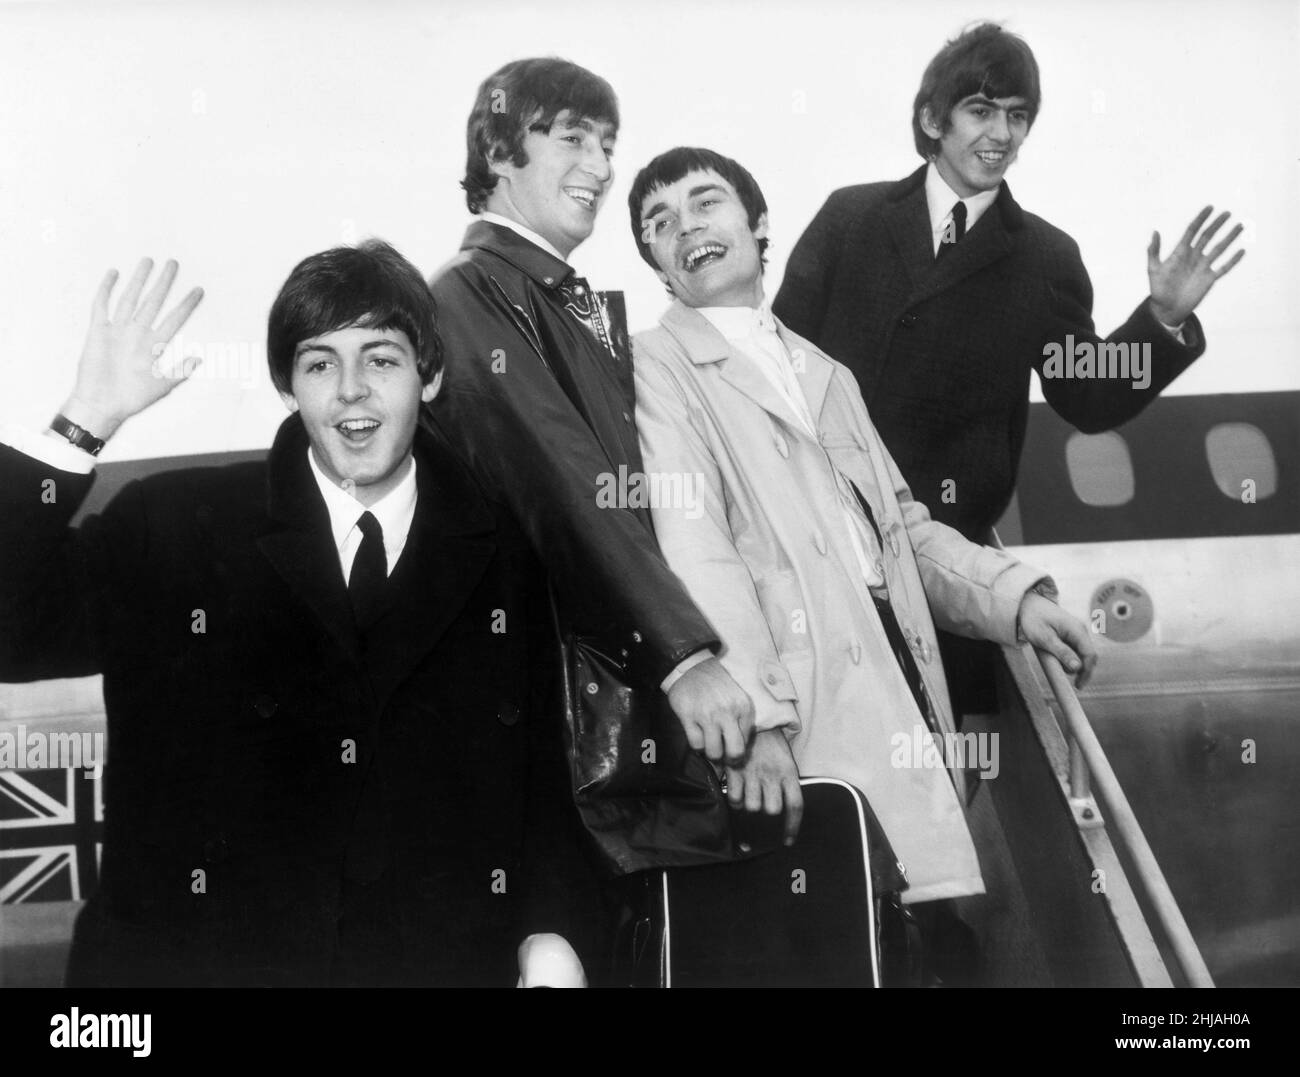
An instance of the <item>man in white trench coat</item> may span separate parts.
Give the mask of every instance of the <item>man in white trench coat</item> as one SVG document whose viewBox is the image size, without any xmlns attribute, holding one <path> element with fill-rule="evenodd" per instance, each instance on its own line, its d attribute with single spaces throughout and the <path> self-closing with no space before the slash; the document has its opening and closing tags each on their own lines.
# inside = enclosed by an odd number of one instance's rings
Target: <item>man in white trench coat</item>
<svg viewBox="0 0 1300 1077">
<path fill-rule="evenodd" d="M 841 778 L 864 792 L 906 873 L 905 904 L 983 893 L 980 867 L 962 809 L 966 778 L 960 766 L 936 766 L 899 748 L 933 738 L 947 745 L 955 732 L 934 627 L 1009 644 L 1021 639 L 1056 654 L 1082 684 L 1097 660 L 1086 626 L 1054 604 L 1055 588 L 1046 574 L 934 521 L 910 493 L 872 424 L 852 374 L 771 317 L 761 277 L 768 225 L 762 192 L 744 167 L 709 150 L 678 148 L 656 157 L 637 177 L 628 202 L 639 250 L 675 298 L 657 327 L 635 336 L 637 423 L 652 496 L 653 521 L 664 554 L 722 640 L 721 663 L 754 700 L 757 733 L 746 762 L 728 772 L 729 795 L 737 808 L 786 814 L 788 842 L 799 826 L 801 775 Z"/>
</svg>

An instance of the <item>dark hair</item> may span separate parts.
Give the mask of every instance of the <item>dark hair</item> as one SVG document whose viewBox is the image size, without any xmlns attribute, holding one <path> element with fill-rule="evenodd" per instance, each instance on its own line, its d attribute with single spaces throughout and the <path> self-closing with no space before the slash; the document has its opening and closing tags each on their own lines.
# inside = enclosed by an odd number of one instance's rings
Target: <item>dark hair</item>
<svg viewBox="0 0 1300 1077">
<path fill-rule="evenodd" d="M 657 156 L 641 169 L 634 180 L 628 200 L 632 232 L 640 255 L 652 268 L 658 270 L 649 246 L 643 239 L 643 208 L 646 197 L 656 190 L 674 184 L 694 171 L 713 171 L 735 188 L 747 213 L 750 230 L 757 228 L 761 216 L 767 212 L 767 204 L 759 186 L 749 171 L 734 160 L 709 149 L 690 147 L 676 147 Z M 765 266 L 768 241 L 766 237 L 758 240 L 761 265 Z"/>
<path fill-rule="evenodd" d="M 617 132 L 619 118 L 617 98 L 608 82 L 582 67 L 557 57 L 520 59 L 507 64 L 486 79 L 479 88 L 468 120 L 466 174 L 461 183 L 470 213 L 481 213 L 499 178 L 490 170 L 490 162 L 508 160 L 521 169 L 529 162 L 522 145 L 527 131 L 549 132 L 558 114 L 568 111 L 574 120 L 610 123 Z"/>
<path fill-rule="evenodd" d="M 435 300 L 419 271 L 392 246 L 378 239 L 369 239 L 357 247 L 336 247 L 301 260 L 286 280 L 272 306 L 268 322 L 267 355 L 272 382 L 281 393 L 290 393 L 295 353 L 299 343 L 325 333 L 352 326 L 404 331 L 414 349 L 422 382 L 428 384 L 442 366 L 442 346 L 438 333 Z"/>
<path fill-rule="evenodd" d="M 1017 96 L 1025 98 L 1031 127 L 1041 106 L 1039 69 L 1031 49 L 1022 38 L 993 23 L 982 23 L 967 30 L 946 44 L 927 66 L 913 104 L 912 126 L 917 152 L 927 161 L 938 154 L 938 141 L 927 135 L 921 125 L 922 111 L 928 104 L 933 121 L 945 132 L 951 127 L 951 112 L 963 98 L 978 94 L 994 99 Z"/>
</svg>

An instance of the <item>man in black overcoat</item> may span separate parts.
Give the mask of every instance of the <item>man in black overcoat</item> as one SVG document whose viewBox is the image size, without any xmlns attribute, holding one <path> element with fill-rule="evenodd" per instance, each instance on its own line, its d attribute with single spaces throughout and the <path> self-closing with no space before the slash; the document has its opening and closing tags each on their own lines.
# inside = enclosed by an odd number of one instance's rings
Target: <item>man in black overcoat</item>
<svg viewBox="0 0 1300 1077">
<path fill-rule="evenodd" d="M 555 932 L 582 949 L 592 911 L 567 868 L 582 859 L 554 715 L 539 715 L 531 670 L 552 667 L 530 550 L 510 519 L 493 510 L 446 443 L 417 425 L 419 408 L 438 393 L 442 361 L 433 300 L 417 270 L 385 243 L 313 255 L 294 269 L 271 311 L 267 350 L 273 381 L 290 409 L 265 462 L 168 472 L 130 483 L 98 517 L 69 526 L 94 481 L 94 456 L 122 422 L 156 403 L 194 368 L 169 368 L 163 349 L 202 298 L 197 288 L 157 324 L 176 264 L 145 294 L 150 265 L 142 262 L 110 316 L 111 273 L 100 287 L 74 390 L 45 436 L 14 437 L 0 452 L 0 676 L 12 681 L 102 673 L 108 728 L 102 879 L 76 923 L 68 973 L 69 985 L 513 985 L 516 949 L 531 936 Z"/>
<path fill-rule="evenodd" d="M 1018 205 L 1004 179 L 1040 108 L 1039 66 L 1025 41 L 995 25 L 982 23 L 947 43 L 927 67 L 913 105 L 912 128 L 917 152 L 928 162 L 904 180 L 854 185 L 833 192 L 792 251 L 773 311 L 788 326 L 852 369 L 874 420 L 916 499 L 970 540 L 984 544 L 1011 499 L 1027 426 L 1030 374 L 1037 369 L 1047 402 L 1070 423 L 1089 434 L 1109 429 L 1133 418 L 1205 350 L 1205 338 L 1194 310 L 1213 284 L 1242 258 L 1240 250 L 1218 270 L 1212 266 L 1242 230 L 1239 224 L 1214 248 L 1208 246 L 1229 215 L 1223 212 L 1202 232 L 1210 206 L 1196 216 L 1169 257 L 1161 261 L 1159 234 L 1154 234 L 1147 253 L 1150 293 L 1104 342 L 1092 323 L 1093 288 L 1073 238 Z M 977 672 L 984 647 L 943 636 L 945 660 L 960 710 L 992 709 L 991 680 Z"/>
</svg>

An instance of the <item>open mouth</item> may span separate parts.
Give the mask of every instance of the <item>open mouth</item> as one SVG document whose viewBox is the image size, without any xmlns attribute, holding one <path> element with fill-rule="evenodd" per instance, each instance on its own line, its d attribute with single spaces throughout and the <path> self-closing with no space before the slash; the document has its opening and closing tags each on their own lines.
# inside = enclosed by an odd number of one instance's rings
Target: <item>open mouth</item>
<svg viewBox="0 0 1300 1077">
<path fill-rule="evenodd" d="M 693 273 L 706 266 L 714 263 L 725 257 L 727 250 L 724 246 L 714 243 L 708 243 L 694 249 L 687 254 L 682 261 L 683 268 L 688 272 Z"/>
<path fill-rule="evenodd" d="M 1007 151 L 983 150 L 985 151 L 976 151 L 976 155 L 986 166 L 993 167 L 998 167 L 1003 163 L 1007 156 Z"/>
<path fill-rule="evenodd" d="M 349 419 L 341 421 L 335 427 L 346 440 L 355 443 L 362 443 L 368 440 L 379 428 L 381 424 L 378 420 L 367 418 L 361 419 Z"/>
<path fill-rule="evenodd" d="M 575 187 L 566 187 L 563 191 L 585 208 L 589 210 L 594 210 L 597 199 L 597 193 L 587 189 Z"/>
</svg>

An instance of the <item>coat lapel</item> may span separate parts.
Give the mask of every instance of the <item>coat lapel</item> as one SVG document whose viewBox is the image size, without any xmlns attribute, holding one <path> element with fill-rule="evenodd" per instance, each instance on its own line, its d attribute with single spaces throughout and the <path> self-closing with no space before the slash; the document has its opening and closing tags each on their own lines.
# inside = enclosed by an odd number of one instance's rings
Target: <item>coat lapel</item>
<svg viewBox="0 0 1300 1077">
<path fill-rule="evenodd" d="M 304 601 L 352 661 L 367 668 L 381 708 L 390 693 L 434 647 L 479 582 L 495 550 L 493 520 L 482 499 L 438 437 L 420 427 L 416 432 L 417 502 L 410 533 L 400 559 L 390 575 L 387 606 L 363 641 L 356 625 L 329 524 L 328 512 L 307 462 L 308 441 L 299 416 L 293 415 L 282 425 L 269 456 L 269 531 L 258 540 L 259 549 L 296 595 Z"/>
<path fill-rule="evenodd" d="M 891 189 L 883 214 L 887 229 L 904 265 L 914 291 L 921 287 L 934 273 L 935 263 L 924 183 L 925 169 L 923 168 Z"/>
<path fill-rule="evenodd" d="M 436 436 L 422 429 L 417 435 L 417 508 L 405 549 L 389 578 L 389 604 L 366 635 L 365 661 L 380 708 L 440 640 L 464 608 L 490 564 L 497 549 L 493 519 L 477 491 Z"/>
<path fill-rule="evenodd" d="M 815 345 L 786 328 L 778 319 L 777 326 L 779 336 L 791 357 L 794 370 L 802 389 L 810 412 L 817 427 L 821 428 L 821 415 L 828 389 L 834 373 L 834 364 Z"/>
<path fill-rule="evenodd" d="M 617 420 L 633 410 L 635 400 L 623 293 L 591 290 L 583 300 L 565 298 L 563 288 L 573 269 L 510 229 L 493 223 L 479 221 L 469 226 L 461 250 L 481 249 L 499 257 L 531 279 L 539 288 L 556 295 L 559 309 L 533 309 L 531 304 L 521 305 L 503 284 L 492 276 L 492 286 L 543 366 L 550 371 L 603 447 L 612 465 L 639 460 L 639 449 L 634 424 Z M 601 343 L 590 323 L 594 306 L 609 338 L 612 352 Z"/>
<path fill-rule="evenodd" d="M 272 522 L 267 532 L 257 540 L 259 549 L 293 591 L 313 612 L 352 661 L 360 661 L 360 641 L 330 528 L 328 513 L 307 461 L 308 439 L 299 416 L 294 414 L 284 421 L 277 434 L 268 459 L 268 512 Z"/>
<path fill-rule="evenodd" d="M 1023 212 L 1013 198 L 1007 184 L 1003 181 L 996 200 L 956 246 L 941 259 L 935 259 L 925 189 L 925 166 L 898 184 L 891 192 L 884 211 L 886 225 L 912 284 L 908 299 L 910 307 L 950 288 L 1010 253 L 1013 245 L 1012 235 L 1023 226 Z"/>
<path fill-rule="evenodd" d="M 804 427 L 769 380 L 752 360 L 735 349 L 725 337 L 699 312 L 676 300 L 661 319 L 661 324 L 675 336 L 694 364 L 721 363 L 719 370 L 720 377 L 739 392 L 794 430 L 806 434 Z"/>
<path fill-rule="evenodd" d="M 918 303 L 950 288 L 1010 253 L 1012 245 L 997 201 L 980 218 L 972 229 L 941 259 L 933 260 L 931 273 L 917 284 L 910 298 L 910 303 Z M 925 236 L 927 243 L 931 243 L 928 232 Z"/>
</svg>

